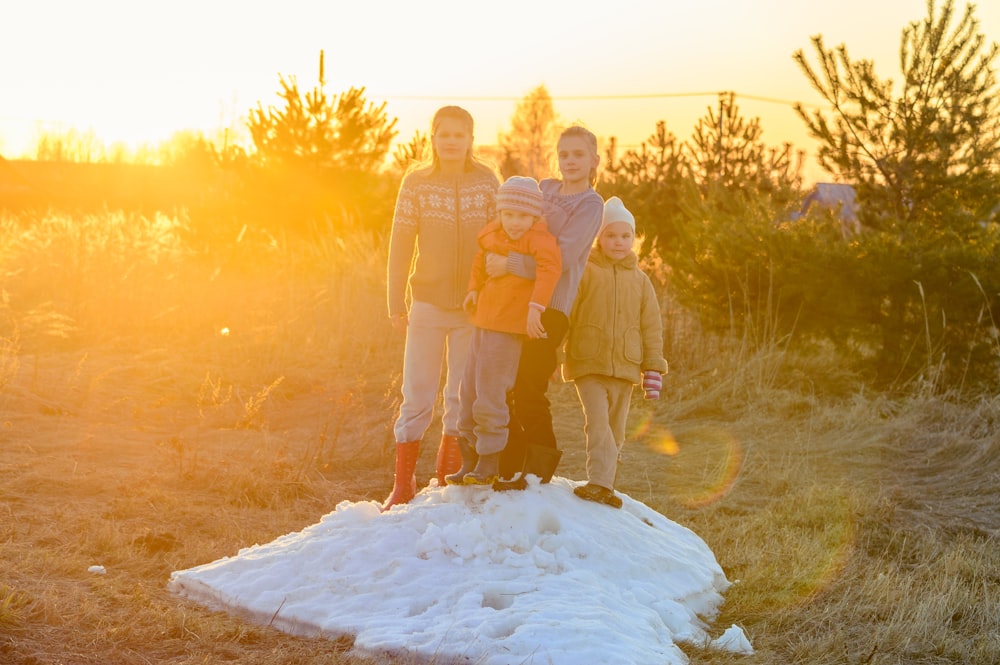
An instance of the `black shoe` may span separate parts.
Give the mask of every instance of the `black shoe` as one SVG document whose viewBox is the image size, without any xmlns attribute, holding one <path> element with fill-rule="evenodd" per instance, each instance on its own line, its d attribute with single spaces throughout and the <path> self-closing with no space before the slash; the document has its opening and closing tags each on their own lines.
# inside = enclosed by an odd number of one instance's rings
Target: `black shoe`
<svg viewBox="0 0 1000 665">
<path fill-rule="evenodd" d="M 494 484 L 492 488 L 496 491 L 524 491 L 527 487 L 527 482 L 523 473 L 519 473 L 508 479 L 499 478 Z"/>
<path fill-rule="evenodd" d="M 552 478 L 562 456 L 562 452 L 555 447 L 551 447 L 535 445 L 529 445 L 524 468 L 524 474 L 530 473 L 538 476 L 543 484 L 549 483 Z"/>
<path fill-rule="evenodd" d="M 574 488 L 574 494 L 579 497 L 586 500 L 605 504 L 617 509 L 622 507 L 622 499 L 616 495 L 613 490 L 591 483 Z"/>
</svg>

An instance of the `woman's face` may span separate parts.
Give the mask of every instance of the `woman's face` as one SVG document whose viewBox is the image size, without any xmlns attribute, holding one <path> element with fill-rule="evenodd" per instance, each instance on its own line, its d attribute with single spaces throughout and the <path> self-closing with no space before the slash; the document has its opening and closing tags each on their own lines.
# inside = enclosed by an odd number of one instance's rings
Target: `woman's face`
<svg viewBox="0 0 1000 665">
<path fill-rule="evenodd" d="M 442 118 L 432 138 L 433 147 L 440 161 L 448 163 L 463 163 L 472 147 L 473 137 L 465 122 L 455 118 Z"/>
</svg>

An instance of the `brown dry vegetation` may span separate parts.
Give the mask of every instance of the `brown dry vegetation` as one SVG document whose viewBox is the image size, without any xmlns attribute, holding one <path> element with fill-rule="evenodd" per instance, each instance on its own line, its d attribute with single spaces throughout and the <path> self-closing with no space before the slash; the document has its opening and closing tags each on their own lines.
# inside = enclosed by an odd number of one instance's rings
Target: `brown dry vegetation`
<svg viewBox="0 0 1000 665">
<path fill-rule="evenodd" d="M 185 247 L 180 221 L 109 215 L 0 220 L 0 661 L 21 664 L 186 663 L 417 663 L 418 658 L 398 654 L 364 660 L 347 654 L 350 640 L 300 639 L 180 600 L 165 589 L 170 572 L 211 561 L 315 523 L 340 501 L 381 500 L 391 486 L 391 433 L 402 345 L 384 320 L 384 241 L 362 236 L 291 246 L 244 236 L 223 253 L 197 254 Z M 1000 399 L 989 397 L 959 404 L 918 393 L 901 399 L 866 394 L 831 356 L 793 357 L 776 344 L 749 345 L 700 337 L 679 312 L 668 311 L 672 371 L 659 404 L 636 402 L 620 489 L 701 535 L 734 583 L 714 631 L 740 623 L 758 651 L 753 657 L 723 654 L 684 645 L 692 663 L 755 665 L 777 663 L 1000 663 L 1000 510 Z M 560 475 L 583 478 L 582 417 L 571 385 L 555 385 L 553 395 L 558 433 L 566 452 Z M 433 444 L 424 447 L 418 474 L 424 483 L 433 471 Z M 87 572 L 91 565 L 105 565 L 106 576 Z"/>
</svg>

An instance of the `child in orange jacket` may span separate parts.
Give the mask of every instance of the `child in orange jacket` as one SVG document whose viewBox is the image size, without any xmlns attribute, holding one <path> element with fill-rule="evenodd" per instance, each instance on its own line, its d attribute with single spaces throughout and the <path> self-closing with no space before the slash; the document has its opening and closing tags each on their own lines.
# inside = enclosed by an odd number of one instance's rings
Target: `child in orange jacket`
<svg viewBox="0 0 1000 665">
<path fill-rule="evenodd" d="M 499 219 L 487 225 L 478 235 L 479 249 L 474 261 L 464 306 L 472 313 L 472 322 L 475 327 L 459 398 L 459 428 L 463 465 L 457 473 L 446 476 L 448 484 L 492 485 L 497 479 L 500 454 L 507 442 L 509 417 L 506 394 L 513 388 L 523 339 L 544 337 L 545 333 L 541 319 L 561 274 L 561 259 L 558 244 L 542 217 L 542 193 L 534 178 L 514 176 L 505 181 L 496 192 L 496 203 Z M 511 274 L 490 278 L 487 273 L 485 259 L 487 252 L 505 255 L 511 252 L 532 256 L 537 266 L 534 280 Z"/>
</svg>

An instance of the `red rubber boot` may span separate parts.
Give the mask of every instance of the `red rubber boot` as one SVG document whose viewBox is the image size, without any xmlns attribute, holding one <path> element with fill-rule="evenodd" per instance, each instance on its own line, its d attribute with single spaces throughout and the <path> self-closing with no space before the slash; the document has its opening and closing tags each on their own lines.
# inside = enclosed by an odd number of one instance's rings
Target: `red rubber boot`
<svg viewBox="0 0 1000 665">
<path fill-rule="evenodd" d="M 416 481 L 414 472 L 419 452 L 419 441 L 397 443 L 396 454 L 394 484 L 392 492 L 381 507 L 381 511 L 385 512 L 395 505 L 408 503 L 416 494 Z"/>
<path fill-rule="evenodd" d="M 436 476 L 439 487 L 443 487 L 446 483 L 445 476 L 458 472 L 462 465 L 461 451 L 459 445 L 459 436 L 443 435 L 439 447 L 436 460 Z"/>
</svg>

